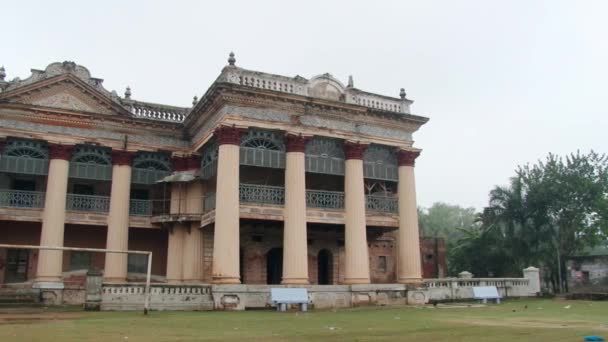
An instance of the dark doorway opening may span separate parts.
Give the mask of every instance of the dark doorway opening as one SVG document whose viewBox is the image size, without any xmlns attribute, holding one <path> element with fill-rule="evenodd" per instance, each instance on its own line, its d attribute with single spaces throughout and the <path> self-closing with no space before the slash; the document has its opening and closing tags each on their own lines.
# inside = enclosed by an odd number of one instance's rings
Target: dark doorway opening
<svg viewBox="0 0 608 342">
<path fill-rule="evenodd" d="M 332 270 L 333 260 L 332 255 L 330 251 L 326 249 L 323 249 L 319 251 L 317 259 L 318 267 L 318 285 L 328 285 L 333 283 Z"/>
<path fill-rule="evenodd" d="M 9 249 L 7 252 L 7 261 L 5 277 L 5 283 L 10 283 L 25 282 L 27 279 L 27 273 L 29 261 L 29 251 L 21 249 Z"/>
<path fill-rule="evenodd" d="M 283 253 L 282 248 L 273 248 L 267 252 L 266 256 L 267 274 L 267 284 L 280 284 L 282 279 Z"/>
</svg>

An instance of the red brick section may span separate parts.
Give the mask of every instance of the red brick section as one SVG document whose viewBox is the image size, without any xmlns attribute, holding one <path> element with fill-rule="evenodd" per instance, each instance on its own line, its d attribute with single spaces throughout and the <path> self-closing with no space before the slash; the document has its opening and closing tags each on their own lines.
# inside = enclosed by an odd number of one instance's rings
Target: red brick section
<svg viewBox="0 0 608 342">
<path fill-rule="evenodd" d="M 352 159 L 357 159 L 361 160 L 363 159 L 363 155 L 368 146 L 368 145 L 357 143 L 345 142 L 344 147 L 345 155 L 347 160 Z"/>
<path fill-rule="evenodd" d="M 132 152 L 124 151 L 119 151 L 116 150 L 112 151 L 112 164 L 115 165 L 131 165 L 133 160 L 134 155 Z"/>
<path fill-rule="evenodd" d="M 302 135 L 287 134 L 285 137 L 286 152 L 305 152 L 306 143 L 310 140 L 310 138 L 301 136 Z"/>
<path fill-rule="evenodd" d="M 50 159 L 59 159 L 69 161 L 71 158 L 74 147 L 73 145 L 67 145 L 55 144 L 51 143 L 47 146 L 49 146 L 49 151 Z"/>
<path fill-rule="evenodd" d="M 441 238 L 422 237 L 420 241 L 422 268 L 423 278 L 441 278 L 447 276 L 446 252 L 445 241 Z"/>
<path fill-rule="evenodd" d="M 201 157 L 197 155 L 192 155 L 188 156 L 175 156 L 171 158 L 172 167 L 173 171 L 182 171 L 199 170 L 201 163 Z"/>
<path fill-rule="evenodd" d="M 398 165 L 401 166 L 415 166 L 415 159 L 420 155 L 420 151 L 414 151 L 400 150 L 397 155 L 398 159 Z"/>
<path fill-rule="evenodd" d="M 217 138 L 219 146 L 220 145 L 228 144 L 240 146 L 241 139 L 241 135 L 245 132 L 243 129 L 232 126 L 220 126 L 214 130 L 214 134 Z"/>
</svg>

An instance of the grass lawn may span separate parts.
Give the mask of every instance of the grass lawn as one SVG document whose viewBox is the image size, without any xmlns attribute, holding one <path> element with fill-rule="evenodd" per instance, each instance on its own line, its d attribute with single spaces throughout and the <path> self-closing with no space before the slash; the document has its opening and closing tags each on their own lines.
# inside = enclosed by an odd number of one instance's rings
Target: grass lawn
<svg viewBox="0 0 608 342">
<path fill-rule="evenodd" d="M 608 302 L 549 300 L 511 300 L 499 305 L 490 305 L 483 307 L 435 308 L 431 306 L 422 308 L 408 307 L 380 307 L 347 309 L 336 311 L 314 311 L 307 313 L 279 313 L 272 311 L 219 312 L 152 312 L 148 317 L 139 312 L 84 312 L 76 309 L 40 310 L 27 313 L 12 311 L 7 309 L 0 312 L 0 341 L 183 341 L 206 340 L 258 341 L 327 340 L 458 341 L 582 341 L 585 335 L 597 335 L 608 337 Z"/>
</svg>

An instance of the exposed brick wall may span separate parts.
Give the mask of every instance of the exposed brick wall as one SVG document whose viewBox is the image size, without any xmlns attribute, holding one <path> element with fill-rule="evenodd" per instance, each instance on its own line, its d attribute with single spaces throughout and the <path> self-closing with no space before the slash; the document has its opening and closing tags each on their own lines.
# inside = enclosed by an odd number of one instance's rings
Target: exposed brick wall
<svg viewBox="0 0 608 342">
<path fill-rule="evenodd" d="M 38 245 L 40 242 L 41 223 L 37 222 L 26 222 L 4 221 L 0 221 L 0 243 L 5 244 Z M 35 278 L 37 265 L 38 251 L 32 249 L 29 253 L 27 276 L 28 280 L 31 280 Z M 0 255 L 0 284 L 4 283 L 4 280 L 6 268 L 6 249 L 0 249 L 4 251 Z"/>
<path fill-rule="evenodd" d="M 129 249 L 134 250 L 152 251 L 153 255 L 152 266 L 152 275 L 165 276 L 166 274 L 166 270 L 168 242 L 168 234 L 166 230 L 156 229 L 134 228 L 129 228 Z"/>
<path fill-rule="evenodd" d="M 421 257 L 423 274 L 423 278 L 442 278 L 447 275 L 446 254 L 445 242 L 442 238 L 438 238 L 435 244 L 435 238 L 421 238 L 420 242 L 421 250 Z"/>
</svg>

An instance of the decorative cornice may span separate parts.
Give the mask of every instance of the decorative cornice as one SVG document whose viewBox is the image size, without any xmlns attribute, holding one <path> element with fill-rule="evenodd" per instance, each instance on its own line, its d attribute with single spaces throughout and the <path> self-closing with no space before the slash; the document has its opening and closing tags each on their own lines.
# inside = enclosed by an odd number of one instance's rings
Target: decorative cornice
<svg viewBox="0 0 608 342">
<path fill-rule="evenodd" d="M 228 144 L 240 146 L 241 139 L 241 135 L 245 132 L 243 129 L 232 126 L 233 127 L 227 126 L 220 126 L 214 130 L 214 134 L 216 135 L 219 146 L 220 145 Z"/>
<path fill-rule="evenodd" d="M 310 140 L 310 137 L 305 137 L 300 135 L 296 135 L 287 133 L 285 136 L 285 142 L 286 152 L 305 152 L 306 143 Z"/>
<path fill-rule="evenodd" d="M 355 159 L 361 160 L 363 159 L 363 155 L 368 146 L 368 145 L 364 144 L 348 142 L 344 143 L 344 148 L 346 160 Z"/>
<path fill-rule="evenodd" d="M 420 155 L 420 151 L 414 151 L 400 150 L 397 155 L 398 161 L 398 165 L 401 166 L 411 166 L 411 167 L 415 166 L 415 159 Z"/>
<path fill-rule="evenodd" d="M 112 157 L 112 164 L 115 165 L 126 165 L 130 166 L 132 163 L 134 157 L 134 153 L 132 152 L 116 150 L 113 150 L 111 155 Z"/>
<path fill-rule="evenodd" d="M 71 159 L 74 146 L 72 145 L 64 145 L 58 144 L 50 143 L 48 144 L 49 150 L 49 157 L 52 161 L 52 159 L 57 159 L 69 161 Z"/>
</svg>

